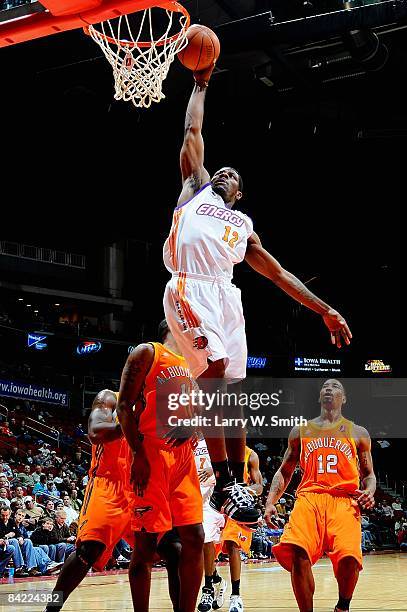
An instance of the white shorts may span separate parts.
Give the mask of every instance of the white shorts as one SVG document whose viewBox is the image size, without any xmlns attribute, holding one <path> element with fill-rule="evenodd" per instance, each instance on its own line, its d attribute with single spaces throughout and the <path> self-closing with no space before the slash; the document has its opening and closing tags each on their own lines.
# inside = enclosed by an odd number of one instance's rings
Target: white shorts
<svg viewBox="0 0 407 612">
<path fill-rule="evenodd" d="M 215 361 L 221 359 L 225 360 L 225 377 L 228 383 L 237 382 L 244 379 L 246 375 L 247 349 L 244 320 L 240 289 L 225 279 L 186 273 L 175 273 L 167 284 L 164 296 L 164 313 L 170 329 L 182 353 L 189 365 L 192 374 L 196 379 L 208 368 L 207 360 Z"/>
<path fill-rule="evenodd" d="M 203 506 L 203 525 L 205 538 L 203 543 L 208 543 L 212 542 L 216 543 L 220 542 L 221 538 L 221 533 L 224 527 L 225 523 L 225 517 L 212 508 L 207 501 Z"/>
</svg>

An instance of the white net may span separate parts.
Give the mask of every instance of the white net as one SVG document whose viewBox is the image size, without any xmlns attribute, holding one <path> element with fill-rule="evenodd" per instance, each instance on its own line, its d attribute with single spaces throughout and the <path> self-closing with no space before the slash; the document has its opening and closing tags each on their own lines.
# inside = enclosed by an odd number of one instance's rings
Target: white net
<svg viewBox="0 0 407 612">
<path fill-rule="evenodd" d="M 88 26 L 88 33 L 100 47 L 113 69 L 115 88 L 115 100 L 132 101 L 135 106 L 148 108 L 154 102 L 160 102 L 165 96 L 162 91 L 162 86 L 176 53 L 180 51 L 187 45 L 186 30 L 188 25 L 186 16 L 174 11 L 166 10 L 168 21 L 165 31 L 157 37 L 157 26 L 153 22 L 153 10 L 150 8 L 139 12 L 140 17 L 137 35 L 133 35 L 132 31 L 136 27 L 130 23 L 129 15 L 122 15 L 113 21 L 107 20 L 95 26 Z M 174 23 L 178 18 L 180 30 L 176 35 L 172 34 Z M 141 42 L 141 36 L 147 31 L 151 40 Z"/>
</svg>

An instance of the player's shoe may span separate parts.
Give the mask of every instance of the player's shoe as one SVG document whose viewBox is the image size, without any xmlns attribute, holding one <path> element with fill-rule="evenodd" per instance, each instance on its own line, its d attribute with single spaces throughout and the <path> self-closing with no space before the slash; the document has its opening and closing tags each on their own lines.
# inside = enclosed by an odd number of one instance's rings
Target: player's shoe
<svg viewBox="0 0 407 612">
<path fill-rule="evenodd" d="M 211 507 L 217 511 L 226 515 L 242 525 L 257 525 L 259 519 L 261 515 L 260 510 L 256 507 L 253 496 L 246 490 L 244 485 L 233 482 L 225 486 L 221 491 L 215 490 L 212 495 L 209 502 Z"/>
<path fill-rule="evenodd" d="M 212 607 L 214 599 L 214 593 L 213 589 L 204 586 L 202 589 L 202 593 L 200 602 L 197 608 L 199 612 L 208 612 L 212 610 Z"/>
<path fill-rule="evenodd" d="M 218 583 L 213 582 L 214 594 L 214 600 L 212 606 L 213 609 L 219 609 L 223 606 L 224 602 L 225 594 L 227 590 L 227 581 L 222 578 Z"/>
<path fill-rule="evenodd" d="M 243 612 L 244 610 L 243 602 L 240 596 L 236 595 L 231 595 L 230 598 L 229 612 Z"/>
</svg>

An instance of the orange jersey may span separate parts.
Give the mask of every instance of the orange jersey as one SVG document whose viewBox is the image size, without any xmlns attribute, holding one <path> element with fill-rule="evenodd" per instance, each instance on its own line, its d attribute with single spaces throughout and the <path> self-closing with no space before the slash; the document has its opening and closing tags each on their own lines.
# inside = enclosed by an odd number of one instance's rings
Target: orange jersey
<svg viewBox="0 0 407 612">
<path fill-rule="evenodd" d="M 342 417 L 329 428 L 322 427 L 311 421 L 305 426 L 300 427 L 301 445 L 300 464 L 303 474 L 301 482 L 297 490 L 297 497 L 300 492 L 322 492 L 334 494 L 346 493 L 351 494 L 359 487 L 359 475 L 357 450 L 353 432 L 354 423 Z"/>
<path fill-rule="evenodd" d="M 143 396 L 145 408 L 140 417 L 139 424 L 139 430 L 145 437 L 158 439 L 172 427 L 168 423 L 168 419 L 176 414 L 169 409 L 168 402 L 168 394 L 174 394 L 178 395 L 191 391 L 191 375 L 186 360 L 160 343 L 151 343 L 154 349 L 154 359 L 145 381 Z M 157 403 L 157 389 L 159 389 L 159 400 Z"/>
</svg>

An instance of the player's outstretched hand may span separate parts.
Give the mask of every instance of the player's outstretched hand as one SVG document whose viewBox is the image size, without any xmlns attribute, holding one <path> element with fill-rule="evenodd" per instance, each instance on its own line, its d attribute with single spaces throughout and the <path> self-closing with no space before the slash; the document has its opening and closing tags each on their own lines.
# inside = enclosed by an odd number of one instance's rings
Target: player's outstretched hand
<svg viewBox="0 0 407 612">
<path fill-rule="evenodd" d="M 344 317 L 340 315 L 340 313 L 333 309 L 330 309 L 323 317 L 324 322 L 326 326 L 330 332 L 331 336 L 331 342 L 339 348 L 341 348 L 342 344 L 342 340 L 344 340 L 346 345 L 350 344 L 352 338 L 352 334 L 350 330 Z"/>
<path fill-rule="evenodd" d="M 271 529 L 278 529 L 278 525 L 273 521 L 273 517 L 278 517 L 278 513 L 276 508 L 275 505 L 266 503 L 266 506 L 264 518 L 268 527 Z"/>
<path fill-rule="evenodd" d="M 360 506 L 364 509 L 369 509 L 373 508 L 375 504 L 374 495 L 371 491 L 367 490 L 361 490 L 357 489 L 354 494 Z"/>
<path fill-rule="evenodd" d="M 143 444 L 141 444 L 136 453 L 133 454 L 133 460 L 131 468 L 130 481 L 133 486 L 134 491 L 137 496 L 142 497 L 149 481 L 151 470 L 145 451 Z"/>
<path fill-rule="evenodd" d="M 215 66 L 215 61 L 212 65 L 205 69 L 200 71 L 195 71 L 193 74 L 195 81 L 199 87 L 207 87 Z"/>
</svg>

